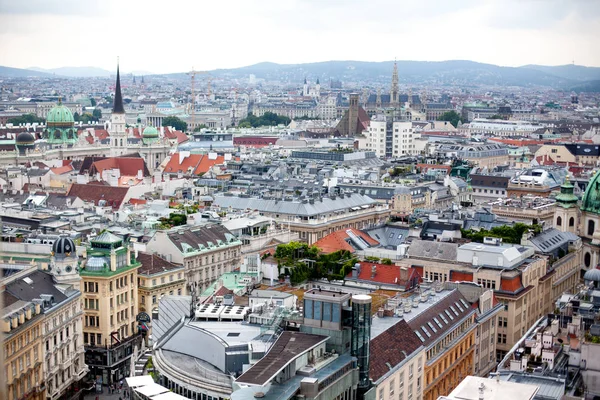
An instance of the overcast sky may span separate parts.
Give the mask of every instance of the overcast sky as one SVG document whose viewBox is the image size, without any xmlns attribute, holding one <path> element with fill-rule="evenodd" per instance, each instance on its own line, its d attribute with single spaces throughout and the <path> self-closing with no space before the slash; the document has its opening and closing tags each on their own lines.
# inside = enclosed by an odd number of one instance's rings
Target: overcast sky
<svg viewBox="0 0 600 400">
<path fill-rule="evenodd" d="M 298 63 L 333 60 L 381 61 L 394 59 L 435 61 L 461 59 L 511 66 L 530 64 L 559 65 L 571 63 L 600 67 L 600 0 L 198 0 L 0 0 L 0 65 L 24 68 L 30 67 L 93 66 L 113 70 L 119 55 L 123 71 L 142 70 L 158 73 L 187 71 L 193 67 L 198 70 L 239 67 L 259 62 Z"/>
</svg>

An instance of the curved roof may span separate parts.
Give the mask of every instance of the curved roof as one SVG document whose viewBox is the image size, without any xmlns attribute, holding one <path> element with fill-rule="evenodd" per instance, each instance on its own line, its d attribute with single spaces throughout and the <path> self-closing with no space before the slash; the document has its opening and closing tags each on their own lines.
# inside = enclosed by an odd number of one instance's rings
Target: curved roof
<svg viewBox="0 0 600 400">
<path fill-rule="evenodd" d="M 76 247 L 74 242 L 71 238 L 67 237 L 59 237 L 53 244 L 52 251 L 55 256 L 64 256 L 72 254 L 76 257 Z"/>
<path fill-rule="evenodd" d="M 589 281 L 600 282 L 600 270 L 596 268 L 595 269 L 591 269 L 586 272 L 584 276 L 584 281 Z"/>
<path fill-rule="evenodd" d="M 57 106 L 52 108 L 48 113 L 46 118 L 47 122 L 47 126 L 73 127 L 74 123 L 74 118 L 72 113 L 70 109 L 60 103 Z"/>
<path fill-rule="evenodd" d="M 17 135 L 15 142 L 18 145 L 27 145 L 32 144 L 35 142 L 35 138 L 31 133 L 27 132 L 22 132 Z"/>
<path fill-rule="evenodd" d="M 152 126 L 147 126 L 143 131 L 143 133 L 142 134 L 144 138 L 149 137 L 158 137 L 159 133 L 156 127 Z"/>
<path fill-rule="evenodd" d="M 600 181 L 599 183 L 600 174 L 596 172 L 590 181 L 587 187 L 582 200 L 581 209 L 583 211 L 600 214 Z"/>
<path fill-rule="evenodd" d="M 561 187 L 561 191 L 556 197 L 558 205 L 567 208 L 572 206 L 576 204 L 578 200 L 577 196 L 573 194 L 574 187 L 567 178 Z"/>
</svg>

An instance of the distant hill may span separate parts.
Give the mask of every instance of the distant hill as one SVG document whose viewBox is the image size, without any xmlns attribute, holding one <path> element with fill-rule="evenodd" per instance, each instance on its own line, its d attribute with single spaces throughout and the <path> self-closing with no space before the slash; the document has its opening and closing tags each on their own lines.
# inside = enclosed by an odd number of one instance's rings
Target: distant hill
<svg viewBox="0 0 600 400">
<path fill-rule="evenodd" d="M 398 61 L 398 66 L 400 83 L 409 83 L 420 84 L 425 82 L 446 85 L 455 84 L 467 86 L 478 85 L 541 86 L 547 86 L 559 88 L 568 88 L 587 80 L 595 79 L 594 76 L 600 76 L 600 68 L 569 66 L 545 67 L 541 66 L 507 67 L 461 60 L 435 62 L 417 61 Z M 259 78 L 301 83 L 306 76 L 313 82 L 318 77 L 323 85 L 331 78 L 346 81 L 366 81 L 378 86 L 389 85 L 393 67 L 393 61 L 377 62 L 347 61 L 328 61 L 323 62 L 300 64 L 279 64 L 266 62 L 234 69 L 222 69 L 211 71 L 212 76 L 244 77 L 252 74 Z M 185 74 L 171 74 L 175 76 L 185 77 Z"/>
<path fill-rule="evenodd" d="M 101 68 L 93 67 L 62 67 L 50 69 L 45 69 L 37 67 L 31 67 L 30 69 L 32 70 L 54 74 L 63 76 L 68 77 L 107 77 L 111 76 L 112 72 Z"/>
<path fill-rule="evenodd" d="M 29 77 L 51 77 L 54 75 L 50 73 L 43 72 L 27 69 L 14 68 L 10 67 L 0 66 L 0 77 L 24 77 L 22 78 Z"/>
<path fill-rule="evenodd" d="M 520 68 L 525 68 L 537 70 L 570 80 L 583 81 L 600 80 L 600 67 L 590 67 L 568 64 L 569 65 L 553 66 L 527 65 Z"/>
<path fill-rule="evenodd" d="M 589 92 L 600 93 L 600 80 L 591 80 L 576 86 L 572 86 L 571 90 L 578 93 L 583 92 Z"/>
</svg>

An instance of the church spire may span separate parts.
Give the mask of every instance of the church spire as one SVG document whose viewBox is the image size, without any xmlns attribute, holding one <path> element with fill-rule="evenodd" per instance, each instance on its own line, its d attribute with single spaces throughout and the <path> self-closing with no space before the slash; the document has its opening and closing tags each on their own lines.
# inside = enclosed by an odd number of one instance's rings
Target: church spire
<svg viewBox="0 0 600 400">
<path fill-rule="evenodd" d="M 115 90 L 115 94 L 113 108 L 113 113 L 121 114 L 125 113 L 123 105 L 123 101 L 121 91 L 120 77 L 119 68 L 119 63 L 117 66 L 116 86 Z"/>
<path fill-rule="evenodd" d="M 393 72 L 391 88 L 390 93 L 390 101 L 391 105 L 398 105 L 399 97 L 398 76 L 398 72 L 397 63 L 398 62 L 394 61 L 394 65 Z"/>
</svg>

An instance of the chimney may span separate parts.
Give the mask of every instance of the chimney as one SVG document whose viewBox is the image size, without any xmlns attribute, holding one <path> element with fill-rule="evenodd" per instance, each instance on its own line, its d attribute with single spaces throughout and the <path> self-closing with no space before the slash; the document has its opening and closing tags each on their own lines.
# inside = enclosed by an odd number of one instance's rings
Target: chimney
<svg viewBox="0 0 600 400">
<path fill-rule="evenodd" d="M 483 382 L 481 382 L 478 390 L 479 392 L 479 400 L 484 400 L 484 392 L 485 386 Z"/>
</svg>

